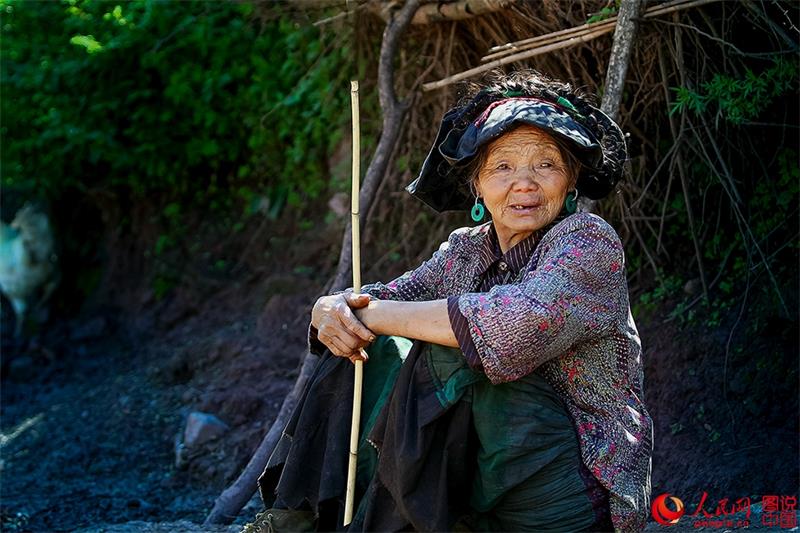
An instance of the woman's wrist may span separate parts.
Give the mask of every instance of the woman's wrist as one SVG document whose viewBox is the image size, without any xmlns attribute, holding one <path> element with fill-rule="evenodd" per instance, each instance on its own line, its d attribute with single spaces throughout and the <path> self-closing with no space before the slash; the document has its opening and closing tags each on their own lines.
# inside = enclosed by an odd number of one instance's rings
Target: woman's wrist
<svg viewBox="0 0 800 533">
<path fill-rule="evenodd" d="M 386 306 L 392 302 L 389 302 L 375 299 L 370 301 L 368 305 L 362 308 L 353 310 L 356 317 L 366 327 L 376 335 L 383 335 L 387 334 L 384 325 L 384 318 L 386 314 Z"/>
<path fill-rule="evenodd" d="M 449 318 L 446 298 L 440 300 L 415 302 L 384 300 L 373 300 L 366 307 L 354 310 L 356 317 L 371 331 L 376 335 L 394 335 L 421 340 L 452 347 L 460 347 L 454 333 Z"/>
</svg>

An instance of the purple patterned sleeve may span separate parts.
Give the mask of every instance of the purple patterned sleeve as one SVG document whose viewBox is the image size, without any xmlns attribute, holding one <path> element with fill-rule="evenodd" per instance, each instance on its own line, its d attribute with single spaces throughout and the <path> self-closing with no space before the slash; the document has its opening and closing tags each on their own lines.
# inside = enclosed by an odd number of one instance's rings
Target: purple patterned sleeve
<svg viewBox="0 0 800 533">
<path fill-rule="evenodd" d="M 599 216 L 586 217 L 586 223 L 556 239 L 546 247 L 535 269 L 527 273 L 521 284 L 495 285 L 489 292 L 461 294 L 458 298 L 458 306 L 468 323 L 468 328 L 487 376 L 493 384 L 512 381 L 529 373 L 543 363 L 569 351 L 573 346 L 590 338 L 601 336 L 621 320 L 620 313 L 627 313 L 627 306 L 621 299 L 625 294 L 624 254 L 621 242 L 615 230 Z"/>
<path fill-rule="evenodd" d="M 370 294 L 373 298 L 383 300 L 412 301 L 427 301 L 436 299 L 440 292 L 444 272 L 448 265 L 449 252 L 450 246 L 458 236 L 469 230 L 469 226 L 454 230 L 449 236 L 447 241 L 442 242 L 432 256 L 415 269 L 408 271 L 388 283 L 377 282 L 361 286 L 361 291 Z M 352 291 L 353 287 L 348 287 L 345 291 Z"/>
<path fill-rule="evenodd" d="M 468 330 L 469 325 L 466 319 L 458 308 L 458 296 L 454 295 L 447 298 L 447 305 L 450 322 L 460 348 L 465 357 L 468 364 L 475 370 L 482 371 L 483 369 L 479 356 Z"/>
</svg>

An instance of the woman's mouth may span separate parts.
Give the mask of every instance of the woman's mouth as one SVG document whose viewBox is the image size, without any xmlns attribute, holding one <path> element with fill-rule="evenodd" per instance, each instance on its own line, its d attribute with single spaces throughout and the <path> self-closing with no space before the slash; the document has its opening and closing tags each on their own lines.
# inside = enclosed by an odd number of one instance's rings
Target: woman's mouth
<svg viewBox="0 0 800 533">
<path fill-rule="evenodd" d="M 512 213 L 523 215 L 528 214 L 532 214 L 538 208 L 540 204 L 515 204 L 510 206 Z"/>
</svg>

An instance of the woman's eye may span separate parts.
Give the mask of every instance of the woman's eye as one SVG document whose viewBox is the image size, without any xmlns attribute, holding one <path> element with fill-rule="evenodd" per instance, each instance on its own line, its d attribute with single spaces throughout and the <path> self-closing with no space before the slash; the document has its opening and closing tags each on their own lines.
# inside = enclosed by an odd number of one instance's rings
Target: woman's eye
<svg viewBox="0 0 800 533">
<path fill-rule="evenodd" d="M 545 161 L 541 163 L 540 162 L 540 167 L 545 168 L 549 168 L 553 167 L 553 163 L 549 161 Z"/>
<path fill-rule="evenodd" d="M 496 170 L 504 170 L 510 168 L 508 164 L 504 163 L 500 163 L 496 166 Z"/>
</svg>

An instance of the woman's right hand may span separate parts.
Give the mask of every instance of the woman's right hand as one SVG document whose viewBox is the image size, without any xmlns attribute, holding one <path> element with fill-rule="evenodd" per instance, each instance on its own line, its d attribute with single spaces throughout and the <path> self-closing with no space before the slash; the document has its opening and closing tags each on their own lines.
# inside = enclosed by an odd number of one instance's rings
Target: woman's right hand
<svg viewBox="0 0 800 533">
<path fill-rule="evenodd" d="M 360 349 L 368 345 L 375 340 L 375 335 L 358 320 L 351 309 L 366 307 L 370 300 L 369 295 L 364 293 L 356 295 L 352 291 L 338 294 L 320 297 L 316 302 L 312 310 L 311 323 L 318 329 L 318 340 L 328 347 L 334 355 L 348 358 L 354 362 L 359 359 L 366 360 L 361 354 Z"/>
</svg>

